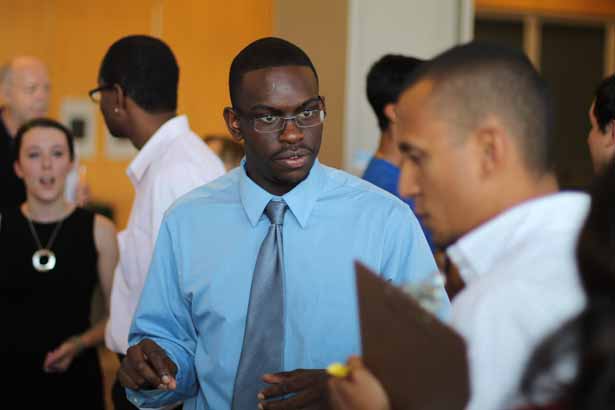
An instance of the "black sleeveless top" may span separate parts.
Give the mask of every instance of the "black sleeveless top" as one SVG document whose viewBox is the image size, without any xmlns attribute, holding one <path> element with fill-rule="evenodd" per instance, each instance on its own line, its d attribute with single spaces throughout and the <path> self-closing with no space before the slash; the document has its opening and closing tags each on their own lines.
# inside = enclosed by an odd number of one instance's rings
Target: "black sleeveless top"
<svg viewBox="0 0 615 410">
<path fill-rule="evenodd" d="M 98 256 L 94 240 L 94 214 L 90 211 L 77 208 L 64 220 L 51 247 L 56 257 L 55 268 L 47 272 L 39 272 L 33 268 L 32 257 L 38 247 L 25 217 L 19 208 L 1 211 L 0 233 L 0 310 L 4 315 L 3 336 L 0 340 L 0 356 L 15 384 L 12 389 L 17 390 L 28 387 L 30 392 L 24 405 L 37 398 L 33 393 L 46 396 L 43 402 L 47 408 L 52 408 L 55 400 L 65 409 L 67 400 L 80 400 L 79 408 L 102 408 L 102 382 L 96 349 L 88 349 L 77 356 L 65 374 L 45 373 L 42 368 L 46 354 L 55 349 L 70 337 L 82 333 L 91 327 L 90 314 L 93 292 L 98 282 L 97 260 Z M 42 247 L 46 246 L 57 223 L 39 223 L 32 221 Z"/>
</svg>

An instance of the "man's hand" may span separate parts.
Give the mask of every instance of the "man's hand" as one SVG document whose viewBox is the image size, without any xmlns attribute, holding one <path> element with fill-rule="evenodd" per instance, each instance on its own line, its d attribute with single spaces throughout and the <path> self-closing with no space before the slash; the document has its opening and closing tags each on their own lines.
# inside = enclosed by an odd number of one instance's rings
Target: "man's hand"
<svg viewBox="0 0 615 410">
<path fill-rule="evenodd" d="M 333 410 L 390 410 L 390 404 L 387 395 L 379 381 L 365 368 L 360 358 L 356 357 L 351 357 L 348 362 L 348 366 L 350 371 L 346 378 L 331 378 L 328 383 L 329 389 L 329 398 L 331 406 Z"/>
<path fill-rule="evenodd" d="M 175 376 L 177 372 L 177 367 L 169 358 L 161 347 L 154 342 L 148 339 L 144 339 L 138 344 L 129 348 L 126 356 L 122 362 L 118 373 L 118 377 L 122 386 L 135 390 L 148 389 L 174 390 L 176 386 Z"/>
<path fill-rule="evenodd" d="M 263 381 L 272 385 L 258 393 L 259 404 L 258 409 L 263 410 L 320 409 L 329 409 L 326 397 L 327 381 L 329 377 L 325 370 L 321 369 L 311 369 L 309 370 L 300 369 L 289 372 L 285 372 L 263 375 Z M 286 398 L 282 397 L 292 393 L 292 397 Z M 273 399 L 273 401 L 265 401 Z"/>
</svg>

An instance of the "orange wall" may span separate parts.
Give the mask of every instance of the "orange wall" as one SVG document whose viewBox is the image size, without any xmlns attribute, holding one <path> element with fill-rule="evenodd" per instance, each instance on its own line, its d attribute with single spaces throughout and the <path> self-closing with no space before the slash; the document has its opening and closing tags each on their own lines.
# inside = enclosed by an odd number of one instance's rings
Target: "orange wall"
<svg viewBox="0 0 615 410">
<path fill-rule="evenodd" d="M 564 14 L 578 17 L 582 16 L 589 17 L 595 16 L 596 17 L 615 17 L 615 1 L 611 0 L 475 0 L 475 5 L 477 10 L 500 10 L 514 12 L 533 12 L 551 14 Z"/>
<path fill-rule="evenodd" d="M 62 97 L 85 97 L 88 90 L 96 86 L 98 66 L 108 47 L 117 39 L 128 34 L 150 34 L 162 37 L 174 50 L 180 66 L 179 112 L 188 114 L 193 128 L 198 134 L 226 132 L 221 113 L 224 106 L 228 103 L 227 78 L 230 61 L 237 52 L 250 41 L 272 33 L 272 0 L 229 1 L 203 0 L 135 0 L 114 4 L 102 1 L 56 0 L 0 0 L 0 47 L 0 62 L 16 55 L 25 54 L 38 56 L 48 64 L 52 83 L 52 116 L 58 115 Z M 97 152 L 94 158 L 82 161 L 88 168 L 87 177 L 95 200 L 108 202 L 115 207 L 117 224 L 121 229 L 127 221 L 133 197 L 133 188 L 124 172 L 130 161 L 112 161 L 105 157 L 103 116 L 97 113 Z"/>
<path fill-rule="evenodd" d="M 168 0 L 164 2 L 163 36 L 174 51 L 180 63 L 180 109 L 190 114 L 192 126 L 197 133 L 227 133 L 222 114 L 224 106 L 230 104 L 228 93 L 228 71 L 233 57 L 250 42 L 260 37 L 272 35 L 273 26 L 272 7 L 272 0 L 227 1 L 211 0 Z"/>
</svg>

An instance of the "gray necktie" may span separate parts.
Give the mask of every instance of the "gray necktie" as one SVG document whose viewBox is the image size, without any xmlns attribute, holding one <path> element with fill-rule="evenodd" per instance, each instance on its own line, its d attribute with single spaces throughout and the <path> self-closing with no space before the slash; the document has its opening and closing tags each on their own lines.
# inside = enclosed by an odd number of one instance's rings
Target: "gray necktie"
<svg viewBox="0 0 615 410">
<path fill-rule="evenodd" d="M 242 350 L 235 381 L 232 405 L 233 410 L 257 409 L 257 393 L 266 386 L 261 379 L 263 374 L 282 371 L 282 361 L 284 341 L 284 316 L 283 283 L 284 270 L 282 238 L 282 229 L 284 214 L 287 208 L 286 203 L 279 201 L 270 201 L 264 211 L 271 222 L 269 230 L 260 248 L 256 262 L 253 275 Z"/>
</svg>

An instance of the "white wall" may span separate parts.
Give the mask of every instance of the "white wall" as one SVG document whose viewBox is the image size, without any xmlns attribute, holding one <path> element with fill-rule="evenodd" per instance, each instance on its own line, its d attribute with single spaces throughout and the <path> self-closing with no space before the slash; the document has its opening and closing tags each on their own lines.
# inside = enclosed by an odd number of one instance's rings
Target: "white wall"
<svg viewBox="0 0 615 410">
<path fill-rule="evenodd" d="M 379 132 L 376 119 L 367 101 L 365 94 L 365 77 L 371 65 L 384 54 L 391 53 L 405 54 L 423 58 L 430 58 L 442 51 L 458 43 L 467 41 L 471 38 L 473 14 L 473 0 L 349 0 L 348 6 L 349 18 L 348 29 L 345 126 L 344 139 L 344 169 L 359 175 L 366 165 L 369 158 L 377 147 Z"/>
</svg>

